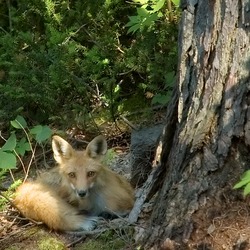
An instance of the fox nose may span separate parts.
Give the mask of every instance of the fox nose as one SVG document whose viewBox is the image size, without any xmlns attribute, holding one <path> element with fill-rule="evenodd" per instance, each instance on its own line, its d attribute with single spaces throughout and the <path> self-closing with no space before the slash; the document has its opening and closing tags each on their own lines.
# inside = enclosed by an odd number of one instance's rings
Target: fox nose
<svg viewBox="0 0 250 250">
<path fill-rule="evenodd" d="M 83 190 L 79 190 L 81 191 L 78 191 L 78 195 L 83 198 L 84 197 L 86 196 L 87 192 Z"/>
</svg>

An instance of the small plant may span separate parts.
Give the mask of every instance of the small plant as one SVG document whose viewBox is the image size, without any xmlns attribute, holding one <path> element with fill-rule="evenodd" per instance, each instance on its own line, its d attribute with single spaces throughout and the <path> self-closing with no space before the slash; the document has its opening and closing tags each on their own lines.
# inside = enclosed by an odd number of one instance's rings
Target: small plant
<svg viewBox="0 0 250 250">
<path fill-rule="evenodd" d="M 7 140 L 1 136 L 2 139 L 5 140 L 5 144 L 0 149 L 0 159 L 1 157 L 0 165 L 0 169 L 9 170 L 16 168 L 17 163 L 17 159 L 19 160 L 23 168 L 25 175 L 26 180 L 32 161 L 34 160 L 35 150 L 37 144 L 40 144 L 45 141 L 50 137 L 52 133 L 51 129 L 47 126 L 37 125 L 30 129 L 29 129 L 25 120 L 22 116 L 17 116 L 16 119 L 11 121 L 11 126 L 15 129 Z M 27 168 L 25 167 L 21 157 L 23 157 L 27 151 L 32 151 L 32 156 Z M 24 136 L 18 137 L 16 135 L 16 130 L 21 130 L 24 132 Z M 35 141 L 35 146 L 31 145 L 33 140 Z"/>
<path fill-rule="evenodd" d="M 179 7 L 179 0 L 169 1 L 171 0 L 150 0 L 152 1 L 146 0 L 133 0 L 134 3 L 140 5 L 140 6 L 137 10 L 137 15 L 135 16 L 129 16 L 129 21 L 126 25 L 126 27 L 130 27 L 129 28 L 127 33 L 134 33 L 138 31 L 142 31 L 145 29 L 151 30 L 158 19 L 164 16 L 163 13 L 164 6 L 166 2 L 167 2 L 169 14 L 169 18 L 170 22 L 172 20 L 171 7 L 171 3 L 173 3 L 175 7 Z"/>
<path fill-rule="evenodd" d="M 18 116 L 13 120 L 10 123 L 14 130 L 8 139 L 5 139 L 0 133 L 1 139 L 5 140 L 5 144 L 0 148 L 0 184 L 1 190 L 5 190 L 1 184 L 5 178 L 8 171 L 9 171 L 14 183 L 4 192 L 0 192 L 0 209 L 2 210 L 9 200 L 17 186 L 21 184 L 22 180 L 15 180 L 15 179 L 11 170 L 17 167 L 17 160 L 19 160 L 23 168 L 23 171 L 25 175 L 24 182 L 27 178 L 29 173 L 30 167 L 34 159 L 35 154 L 35 150 L 38 144 L 42 146 L 42 142 L 46 141 L 50 137 L 52 133 L 51 129 L 47 126 L 38 125 L 33 127 L 34 128 L 29 129 L 25 120 L 22 116 Z M 30 151 L 32 152 L 32 156 L 26 168 L 22 158 L 26 152 Z M 24 134 L 22 134 L 17 136 L 16 133 L 18 130 L 22 130 Z M 33 141 L 35 141 L 35 145 L 33 147 Z"/>
<path fill-rule="evenodd" d="M 242 176 L 240 181 L 234 185 L 233 189 L 235 189 L 244 188 L 243 193 L 244 196 L 248 195 L 250 192 L 250 170 L 248 170 L 242 175 L 244 176 Z"/>
</svg>

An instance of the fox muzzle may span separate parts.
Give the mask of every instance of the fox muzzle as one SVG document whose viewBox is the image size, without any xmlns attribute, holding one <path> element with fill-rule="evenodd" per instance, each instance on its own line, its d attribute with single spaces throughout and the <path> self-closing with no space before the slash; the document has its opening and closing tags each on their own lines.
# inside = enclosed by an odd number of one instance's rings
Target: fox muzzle
<svg viewBox="0 0 250 250">
<path fill-rule="evenodd" d="M 79 190 L 78 192 L 77 190 L 77 195 L 78 193 L 79 197 L 83 198 L 87 195 L 87 191 L 83 190 Z"/>
</svg>

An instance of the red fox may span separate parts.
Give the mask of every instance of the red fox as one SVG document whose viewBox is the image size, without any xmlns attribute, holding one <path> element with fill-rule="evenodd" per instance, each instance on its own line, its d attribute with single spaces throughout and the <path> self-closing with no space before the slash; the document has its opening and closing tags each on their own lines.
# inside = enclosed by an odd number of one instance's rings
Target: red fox
<svg viewBox="0 0 250 250">
<path fill-rule="evenodd" d="M 107 150 L 107 142 L 103 136 L 98 136 L 89 143 L 85 151 L 77 151 L 66 141 L 57 135 L 52 137 L 52 147 L 57 166 L 49 171 L 42 174 L 33 182 L 27 182 L 23 184 L 18 188 L 13 202 L 25 217 L 44 222 L 50 228 L 56 230 L 68 231 L 91 230 L 95 227 L 97 220 L 97 216 L 103 213 L 108 213 L 122 215 L 127 213 L 132 209 L 134 202 L 134 190 L 126 179 L 110 170 L 102 164 L 102 156 L 106 154 Z"/>
</svg>

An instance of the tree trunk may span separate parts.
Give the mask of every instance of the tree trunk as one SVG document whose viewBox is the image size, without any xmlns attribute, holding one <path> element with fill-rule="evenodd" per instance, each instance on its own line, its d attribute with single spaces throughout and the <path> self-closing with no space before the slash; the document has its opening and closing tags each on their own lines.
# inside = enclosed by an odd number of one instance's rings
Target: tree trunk
<svg viewBox="0 0 250 250">
<path fill-rule="evenodd" d="M 176 92 L 168 111 L 169 119 L 162 136 L 163 144 L 159 167 L 164 173 L 164 180 L 162 185 L 159 189 L 154 208 L 143 236 L 143 244 L 146 249 L 168 249 L 167 243 L 169 239 L 184 243 L 188 241 L 195 227 L 194 218 L 196 213 L 214 199 L 223 202 L 221 194 L 227 190 L 232 192 L 232 185 L 239 180 L 239 176 L 249 164 L 250 160 L 249 148 L 250 144 L 250 44 L 249 32 L 250 28 L 250 3 L 246 0 L 215 0 L 211 1 L 199 0 L 188 0 L 181 3 L 183 12 L 180 26 L 179 43 L 179 62 L 178 85 Z"/>
</svg>

